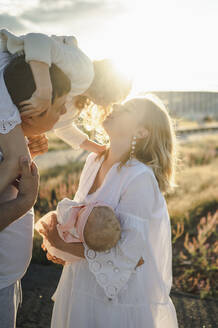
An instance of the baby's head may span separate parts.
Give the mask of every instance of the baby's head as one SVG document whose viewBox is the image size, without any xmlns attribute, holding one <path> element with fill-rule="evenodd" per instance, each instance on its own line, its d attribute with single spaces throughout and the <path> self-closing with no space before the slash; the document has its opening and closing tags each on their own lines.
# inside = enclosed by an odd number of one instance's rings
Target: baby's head
<svg viewBox="0 0 218 328">
<path fill-rule="evenodd" d="M 84 240 L 88 247 L 94 250 L 99 252 L 108 250 L 115 246 L 119 240 L 121 235 L 121 231 L 120 224 L 114 212 L 110 207 L 106 206 L 98 206 L 93 208 L 89 216 L 83 231 Z"/>
</svg>

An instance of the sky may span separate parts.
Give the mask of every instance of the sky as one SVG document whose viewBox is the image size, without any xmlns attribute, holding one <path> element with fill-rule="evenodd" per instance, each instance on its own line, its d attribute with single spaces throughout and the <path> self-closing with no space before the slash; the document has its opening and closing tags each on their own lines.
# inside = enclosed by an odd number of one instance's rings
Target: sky
<svg viewBox="0 0 218 328">
<path fill-rule="evenodd" d="M 0 28 L 6 28 L 18 35 L 33 32 L 61 35 L 75 35 L 81 48 L 91 59 L 112 58 L 120 69 L 133 77 L 134 83 L 134 92 L 161 90 L 197 90 L 218 91 L 218 0 L 102 0 L 0 0 Z"/>
</svg>

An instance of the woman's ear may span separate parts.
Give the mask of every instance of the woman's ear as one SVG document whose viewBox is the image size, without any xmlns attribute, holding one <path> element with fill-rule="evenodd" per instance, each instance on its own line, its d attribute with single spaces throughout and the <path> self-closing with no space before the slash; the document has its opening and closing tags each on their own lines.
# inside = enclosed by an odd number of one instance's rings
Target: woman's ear
<svg viewBox="0 0 218 328">
<path fill-rule="evenodd" d="M 135 134 L 135 135 L 137 139 L 143 139 L 147 137 L 149 133 L 149 132 L 146 128 L 142 127 L 141 127 L 139 128 L 138 128 Z"/>
</svg>

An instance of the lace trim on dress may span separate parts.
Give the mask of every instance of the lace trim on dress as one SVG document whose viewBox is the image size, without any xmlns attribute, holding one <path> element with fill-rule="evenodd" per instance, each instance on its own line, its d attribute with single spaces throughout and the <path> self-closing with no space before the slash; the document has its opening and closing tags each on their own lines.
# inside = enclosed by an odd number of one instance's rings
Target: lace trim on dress
<svg viewBox="0 0 218 328">
<path fill-rule="evenodd" d="M 15 126 L 21 123 L 21 119 L 17 118 L 18 119 L 4 120 L 0 120 L 0 132 L 1 134 L 5 134 L 9 133 L 12 129 L 14 129 Z"/>
<path fill-rule="evenodd" d="M 137 271 L 135 268 L 139 260 L 143 253 L 145 246 L 145 241 L 143 236 L 144 222 L 141 220 L 134 220 L 139 217 L 129 214 L 120 212 L 118 218 L 120 220 L 122 232 L 121 233 L 121 238 L 115 247 L 104 252 L 97 252 L 91 249 L 84 243 L 85 250 L 84 255 L 88 262 L 90 271 L 94 274 L 97 282 L 103 288 L 106 295 L 109 299 L 115 299 L 120 291 L 126 284 L 132 274 Z"/>
</svg>

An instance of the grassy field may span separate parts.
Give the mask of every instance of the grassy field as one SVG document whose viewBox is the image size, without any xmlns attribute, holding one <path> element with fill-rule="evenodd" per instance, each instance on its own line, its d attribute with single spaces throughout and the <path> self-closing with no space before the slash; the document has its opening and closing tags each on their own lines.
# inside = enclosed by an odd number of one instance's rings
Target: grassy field
<svg viewBox="0 0 218 328">
<path fill-rule="evenodd" d="M 177 182 L 178 186 L 173 193 L 166 197 L 167 203 L 172 225 L 173 255 L 174 289 L 192 293 L 198 294 L 202 297 L 209 296 L 216 297 L 217 293 L 215 285 L 217 271 L 216 270 L 217 263 L 216 254 L 218 250 L 216 229 L 218 221 L 218 138 L 217 135 L 199 137 L 197 140 L 185 143 L 180 143 L 179 148 L 179 153 L 180 161 L 177 174 Z M 38 218 L 56 207 L 58 201 L 64 197 L 73 198 L 78 186 L 79 178 L 83 163 L 77 162 L 73 162 L 63 166 L 56 167 L 41 172 L 41 183 L 38 200 L 35 207 L 36 218 Z M 33 262 L 38 263 L 48 264 L 44 254 L 40 248 L 41 238 L 36 234 L 34 240 Z"/>
</svg>

